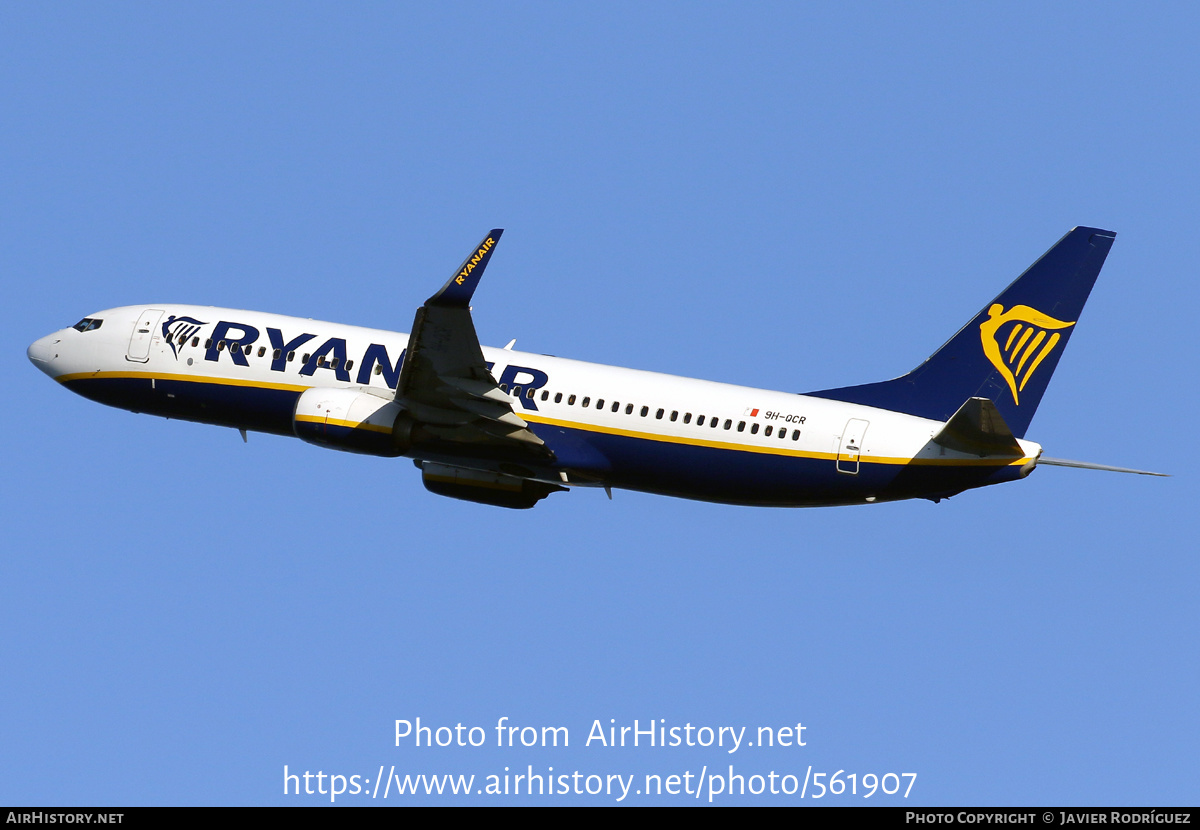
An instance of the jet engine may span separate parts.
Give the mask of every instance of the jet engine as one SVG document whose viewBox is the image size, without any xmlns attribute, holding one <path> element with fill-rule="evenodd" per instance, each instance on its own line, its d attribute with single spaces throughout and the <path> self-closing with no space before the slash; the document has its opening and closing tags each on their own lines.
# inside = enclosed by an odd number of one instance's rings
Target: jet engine
<svg viewBox="0 0 1200 830">
<path fill-rule="evenodd" d="M 529 509 L 553 492 L 565 492 L 568 488 L 501 473 L 469 469 L 428 462 L 418 463 L 422 470 L 423 482 L 427 490 L 436 494 L 468 501 L 515 509 Z"/>
<path fill-rule="evenodd" d="M 409 413 L 395 402 L 390 393 L 362 387 L 352 388 L 311 388 L 302 393 L 297 400 L 293 416 L 293 429 L 296 436 L 307 442 L 328 448 L 373 455 L 393 457 L 402 455 L 411 448 L 414 422 Z"/>
</svg>

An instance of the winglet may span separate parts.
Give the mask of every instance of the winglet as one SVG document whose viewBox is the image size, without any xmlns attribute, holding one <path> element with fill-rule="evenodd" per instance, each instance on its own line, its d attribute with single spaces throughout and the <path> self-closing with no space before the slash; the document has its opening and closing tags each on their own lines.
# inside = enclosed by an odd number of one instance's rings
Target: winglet
<svg viewBox="0 0 1200 830">
<path fill-rule="evenodd" d="M 432 306 L 468 308 L 470 301 L 498 241 L 504 229 L 493 229 L 467 258 L 460 267 L 441 289 L 426 301 L 426 305 Z"/>
</svg>

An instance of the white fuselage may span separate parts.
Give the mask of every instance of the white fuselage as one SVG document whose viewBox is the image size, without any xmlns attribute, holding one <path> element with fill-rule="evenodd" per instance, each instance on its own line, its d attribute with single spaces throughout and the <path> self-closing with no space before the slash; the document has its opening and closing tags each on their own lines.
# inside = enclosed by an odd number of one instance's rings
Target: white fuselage
<svg viewBox="0 0 1200 830">
<path fill-rule="evenodd" d="M 484 346 L 484 357 L 515 410 L 564 460 L 559 470 L 539 470 L 538 477 L 556 475 L 569 484 L 614 486 L 724 501 L 758 504 L 841 504 L 922 495 L 922 485 L 892 492 L 891 483 L 902 470 L 979 467 L 980 459 L 930 443 L 945 423 L 861 405 Z M 310 388 L 371 388 L 386 397 L 395 387 L 408 334 L 242 310 L 165 304 L 108 309 L 89 317 L 102 323 L 92 330 L 63 329 L 30 346 L 29 358 L 45 373 L 85 395 L 116 406 L 199 421 L 286 434 L 291 432 L 285 402 Z M 1020 468 L 1038 457 L 1040 446 L 1021 440 L 1025 458 L 1002 465 Z M 678 470 L 662 469 L 686 450 Z M 780 464 L 804 464 L 793 474 Z M 768 496 L 773 481 L 779 485 L 777 498 Z M 951 482 L 945 493 L 964 488 Z M 646 463 L 636 460 L 641 447 Z"/>
</svg>

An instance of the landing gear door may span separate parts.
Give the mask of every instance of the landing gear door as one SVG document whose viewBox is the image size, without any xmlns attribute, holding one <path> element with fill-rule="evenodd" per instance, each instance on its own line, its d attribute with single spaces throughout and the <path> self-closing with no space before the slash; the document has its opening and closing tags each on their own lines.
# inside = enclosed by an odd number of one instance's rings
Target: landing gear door
<svg viewBox="0 0 1200 830">
<path fill-rule="evenodd" d="M 134 362 L 145 363 L 149 361 L 149 353 L 156 326 L 165 311 L 158 309 L 147 309 L 141 314 L 136 323 L 130 340 L 127 352 L 127 360 Z"/>
<path fill-rule="evenodd" d="M 838 472 L 855 475 L 859 472 L 860 458 L 864 436 L 869 423 L 868 421 L 859 419 L 850 419 L 844 429 L 837 458 L 837 468 Z"/>
</svg>

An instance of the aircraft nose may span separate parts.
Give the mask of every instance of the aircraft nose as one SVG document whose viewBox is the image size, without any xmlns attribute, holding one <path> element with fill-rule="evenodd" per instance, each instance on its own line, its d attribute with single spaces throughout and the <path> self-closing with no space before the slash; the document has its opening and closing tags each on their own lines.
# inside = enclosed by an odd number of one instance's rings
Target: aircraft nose
<svg viewBox="0 0 1200 830">
<path fill-rule="evenodd" d="M 52 364 L 58 356 L 58 345 L 60 338 L 57 333 L 40 338 L 30 345 L 27 350 L 27 355 L 34 366 L 48 374 L 52 374 L 53 369 Z"/>
</svg>

